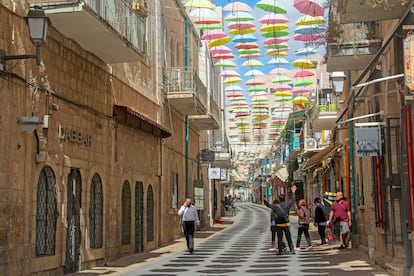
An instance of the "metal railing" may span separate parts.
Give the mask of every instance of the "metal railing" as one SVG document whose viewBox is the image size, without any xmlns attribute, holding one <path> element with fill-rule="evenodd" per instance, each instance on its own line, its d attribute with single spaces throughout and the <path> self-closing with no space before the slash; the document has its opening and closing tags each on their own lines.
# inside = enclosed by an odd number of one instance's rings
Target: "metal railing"
<svg viewBox="0 0 414 276">
<path fill-rule="evenodd" d="M 84 0 L 85 4 L 124 38 L 128 41 L 138 50 L 142 52 L 146 52 L 147 43 L 146 42 L 146 21 L 147 23 L 146 17 L 140 16 L 136 10 L 133 10 L 130 3 L 126 1 L 114 0 Z"/>
<path fill-rule="evenodd" d="M 174 67 L 172 68 L 168 68 L 166 71 L 167 76 L 166 83 L 168 94 L 192 93 L 196 96 L 203 105 L 207 107 L 207 89 L 203 83 L 200 79 L 196 72 L 184 68 Z"/>
</svg>

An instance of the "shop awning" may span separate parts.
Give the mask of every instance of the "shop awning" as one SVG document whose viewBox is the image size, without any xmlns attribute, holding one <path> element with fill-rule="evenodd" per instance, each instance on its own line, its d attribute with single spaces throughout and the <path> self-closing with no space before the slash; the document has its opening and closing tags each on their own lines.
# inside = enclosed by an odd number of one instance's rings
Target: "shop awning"
<svg viewBox="0 0 414 276">
<path fill-rule="evenodd" d="M 309 158 L 304 166 L 303 171 L 309 170 L 310 169 L 315 166 L 316 166 L 325 159 L 333 152 L 335 151 L 343 145 L 339 143 L 335 143 L 330 145 L 318 152 L 313 155 Z"/>
<path fill-rule="evenodd" d="M 116 120 L 125 124 L 132 127 L 136 128 L 153 135 L 162 138 L 166 138 L 171 136 L 172 132 L 170 129 L 166 128 L 154 121 L 150 119 L 144 115 L 125 106 L 114 105 L 113 110 L 113 116 Z"/>
</svg>

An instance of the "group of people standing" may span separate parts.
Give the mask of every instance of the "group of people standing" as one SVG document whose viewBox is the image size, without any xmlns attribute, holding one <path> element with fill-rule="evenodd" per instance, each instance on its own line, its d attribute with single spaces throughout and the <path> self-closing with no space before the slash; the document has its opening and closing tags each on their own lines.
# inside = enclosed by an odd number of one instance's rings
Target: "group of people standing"
<svg viewBox="0 0 414 276">
<path fill-rule="evenodd" d="M 326 204 L 323 204 L 321 198 L 315 198 L 314 201 L 315 206 L 314 225 L 318 227 L 318 231 L 321 241 L 321 245 L 327 245 L 327 238 L 326 234 L 327 230 L 331 233 L 332 228 L 337 235 L 341 249 L 349 247 L 350 229 L 352 225 L 350 205 L 344 198 L 342 192 L 336 192 L 336 200 L 332 204 L 329 211 L 325 211 L 329 208 Z M 286 246 L 283 241 L 283 235 L 284 233 L 289 247 L 290 254 L 295 254 L 290 227 L 289 214 L 291 208 L 296 201 L 296 193 L 297 187 L 293 184 L 291 188 L 292 193 L 292 197 L 289 201 L 285 201 L 285 195 L 280 195 L 278 199 L 272 202 L 271 204 L 264 199 L 264 204 L 272 210 L 270 215 L 271 225 L 271 234 L 272 245 L 270 251 L 277 251 L 277 254 L 282 254 Z M 297 208 L 298 222 L 298 229 L 296 243 L 296 250 L 300 250 L 300 245 L 303 233 L 305 237 L 308 247 L 312 247 L 312 242 L 309 233 L 309 227 L 311 220 L 311 212 L 307 207 L 305 199 L 299 199 Z M 275 235 L 277 235 L 277 249 L 275 242 Z"/>
</svg>

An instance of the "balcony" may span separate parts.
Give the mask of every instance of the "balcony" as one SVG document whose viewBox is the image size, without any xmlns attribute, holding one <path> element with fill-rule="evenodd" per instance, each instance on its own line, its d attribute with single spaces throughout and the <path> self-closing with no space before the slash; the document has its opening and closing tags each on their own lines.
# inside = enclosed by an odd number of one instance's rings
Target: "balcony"
<svg viewBox="0 0 414 276">
<path fill-rule="evenodd" d="M 410 1 L 393 0 L 385 0 L 378 4 L 374 5 L 373 0 L 361 1 L 338 0 L 336 10 L 339 17 L 341 23 L 353 23 L 365 21 L 376 21 L 394 19 L 398 19 L 402 17 L 404 13 L 407 9 Z"/>
<path fill-rule="evenodd" d="M 339 105 L 339 99 L 333 92 L 331 88 L 323 88 L 325 89 L 320 89 L 316 96 L 315 104 L 308 114 L 311 123 L 314 131 L 319 132 L 325 130 L 330 130 L 334 126 L 336 121 L 338 117 Z"/>
<path fill-rule="evenodd" d="M 206 113 L 208 114 L 196 115 L 190 115 L 189 118 L 191 122 L 191 124 L 197 128 L 199 130 L 208 130 L 219 129 L 220 127 L 220 111 L 218 106 L 216 102 L 211 98 L 210 99 L 210 104 L 209 108 L 210 110 Z"/>
<path fill-rule="evenodd" d="M 378 24 L 375 22 L 369 22 L 350 24 L 339 24 L 336 17 L 329 21 L 329 26 L 327 40 L 326 58 L 327 62 L 327 71 L 361 70 L 365 68 L 379 50 L 381 48 L 382 40 L 378 39 Z"/>
<path fill-rule="evenodd" d="M 166 79 L 165 83 L 167 91 L 167 98 L 170 102 L 172 106 L 184 115 L 207 115 L 207 89 L 195 72 L 191 70 L 183 68 L 170 68 L 166 70 Z M 198 117 L 193 117 L 192 120 L 193 120 Z M 200 120 L 205 117 L 199 117 Z"/>
<path fill-rule="evenodd" d="M 94 54 L 108 64 L 141 61 L 146 50 L 147 44 L 147 21 L 144 6 L 130 6 L 126 1 L 110 0 L 100 0 L 66 1 L 58 0 L 52 2 L 39 0 L 34 4 L 41 5 L 51 20 L 54 28 L 64 35 L 76 41 L 84 49 Z"/>
</svg>

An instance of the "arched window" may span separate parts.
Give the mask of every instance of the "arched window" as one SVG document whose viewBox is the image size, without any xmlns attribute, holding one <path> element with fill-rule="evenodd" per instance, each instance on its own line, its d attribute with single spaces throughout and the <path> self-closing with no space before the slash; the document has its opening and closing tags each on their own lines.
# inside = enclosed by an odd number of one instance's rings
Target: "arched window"
<svg viewBox="0 0 414 276">
<path fill-rule="evenodd" d="M 152 185 L 149 185 L 148 189 L 147 198 L 147 241 L 153 241 L 154 239 L 154 196 L 153 192 Z"/>
<path fill-rule="evenodd" d="M 92 179 L 90 191 L 90 204 L 89 215 L 90 223 L 89 228 L 90 248 L 102 248 L 103 244 L 103 195 L 101 177 L 97 174 L 95 174 Z"/>
<path fill-rule="evenodd" d="M 56 225 L 58 215 L 57 208 L 57 202 L 56 179 L 53 171 L 49 166 L 45 166 L 40 173 L 38 181 L 37 199 L 36 220 L 36 256 L 48 256 L 55 255 Z"/>
<path fill-rule="evenodd" d="M 122 194 L 122 245 L 130 244 L 131 230 L 131 190 L 130 185 L 128 181 L 125 181 L 123 185 Z"/>
<path fill-rule="evenodd" d="M 175 171 L 173 165 L 170 165 L 169 180 L 170 188 L 171 204 L 171 208 L 178 208 L 178 175 Z"/>
</svg>

